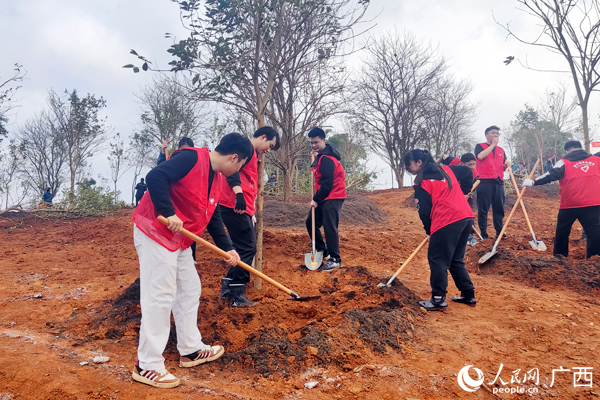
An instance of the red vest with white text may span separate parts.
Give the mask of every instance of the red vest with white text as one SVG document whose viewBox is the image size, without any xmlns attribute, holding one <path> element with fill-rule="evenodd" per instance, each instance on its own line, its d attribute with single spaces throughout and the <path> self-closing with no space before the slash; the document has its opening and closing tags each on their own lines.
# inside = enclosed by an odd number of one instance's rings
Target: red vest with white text
<svg viewBox="0 0 600 400">
<path fill-rule="evenodd" d="M 474 215 L 462 191 L 459 183 L 451 169 L 447 166 L 442 166 L 452 181 L 452 190 L 449 190 L 446 179 L 441 180 L 431 179 L 424 179 L 421 183 L 421 187 L 430 194 L 432 199 L 431 220 L 431 225 L 430 230 L 431 234 L 440 229 L 454 222 L 467 218 L 474 218 Z"/>
<path fill-rule="evenodd" d="M 593 155 L 585 159 L 577 161 L 570 161 L 563 158 L 565 169 L 564 177 L 559 180 L 560 184 L 560 193 L 561 197 L 560 208 L 563 209 L 595 206 L 600 205 L 600 157 Z"/>
<path fill-rule="evenodd" d="M 251 216 L 254 216 L 255 210 L 255 200 L 257 195 L 258 185 L 258 174 L 257 169 L 258 163 L 256 151 L 254 151 L 252 157 L 248 163 L 241 168 L 239 172 L 241 185 L 246 203 L 246 213 Z M 226 181 L 224 176 L 223 185 L 223 191 L 219 203 L 224 206 L 233 209 L 235 208 L 236 200 L 236 195 Z"/>
<path fill-rule="evenodd" d="M 210 163 L 209 152 L 207 148 L 188 148 L 197 152 L 198 160 L 196 164 L 187 175 L 170 186 L 170 198 L 177 216 L 184 222 L 182 227 L 199 236 L 205 229 L 213 215 L 220 196 L 222 179 L 220 173 L 215 172 L 209 196 L 208 190 Z M 179 232 L 174 233 L 163 224 L 157 220 L 158 214 L 155 209 L 148 190 L 138 205 L 132 218 L 138 229 L 155 241 L 170 251 L 175 251 L 179 249 L 185 249 L 191 246 L 193 241 Z"/>
<path fill-rule="evenodd" d="M 331 159 L 335 163 L 334 176 L 334 181 L 333 186 L 328 196 L 323 200 L 338 199 L 346 199 L 347 197 L 345 182 L 345 172 L 343 167 L 337 158 L 332 156 L 326 155 L 321 155 L 319 158 L 316 166 L 310 166 L 313 174 L 315 186 L 315 194 L 320 188 L 320 182 L 321 174 L 320 169 L 322 157 L 327 157 Z"/>
<path fill-rule="evenodd" d="M 498 178 L 503 179 L 505 168 L 504 162 L 505 156 L 504 150 L 497 145 L 494 150 L 485 158 L 481 161 L 478 157 L 476 160 L 476 168 L 479 173 L 479 179 L 494 179 Z M 484 151 L 490 146 L 486 143 L 480 143 Z"/>
</svg>

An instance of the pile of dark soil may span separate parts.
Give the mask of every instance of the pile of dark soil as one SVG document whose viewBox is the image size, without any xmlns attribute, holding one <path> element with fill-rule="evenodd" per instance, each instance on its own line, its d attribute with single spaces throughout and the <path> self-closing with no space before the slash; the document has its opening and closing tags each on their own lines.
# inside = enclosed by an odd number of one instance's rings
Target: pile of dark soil
<svg viewBox="0 0 600 400">
<path fill-rule="evenodd" d="M 307 195 L 299 195 L 295 194 L 291 202 L 283 203 L 281 196 L 265 196 L 264 204 L 265 222 L 265 227 L 304 227 L 306 219 L 310 210 L 309 205 L 311 198 Z M 362 225 L 377 224 L 385 222 L 387 214 L 382 210 L 369 198 L 361 194 L 350 192 L 348 197 L 344 202 L 339 221 L 343 224 Z"/>
<path fill-rule="evenodd" d="M 559 286 L 565 286 L 583 294 L 592 294 L 600 290 L 600 256 L 595 256 L 588 259 L 579 259 L 572 255 L 568 258 L 561 256 L 553 257 L 546 253 L 542 256 L 533 256 L 520 251 L 516 255 L 513 248 L 500 248 L 497 254 L 479 269 L 483 275 L 492 274 L 503 275 L 531 286 L 550 290 Z M 471 259 L 476 263 L 478 259 L 491 249 L 487 248 L 476 251 Z M 526 251 L 531 254 L 536 252 Z"/>
</svg>

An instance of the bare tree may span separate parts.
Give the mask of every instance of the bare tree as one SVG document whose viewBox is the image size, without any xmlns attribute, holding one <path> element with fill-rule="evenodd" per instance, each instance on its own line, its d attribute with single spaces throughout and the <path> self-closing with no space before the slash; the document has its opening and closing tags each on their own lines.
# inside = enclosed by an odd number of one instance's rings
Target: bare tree
<svg viewBox="0 0 600 400">
<path fill-rule="evenodd" d="M 19 169 L 22 165 L 24 148 L 15 141 L 13 139 L 8 146 L 3 149 L 0 160 L 0 192 L 4 192 L 5 200 L 5 208 L 9 208 L 9 204 L 16 205 L 20 204 L 29 193 L 29 186 L 27 181 L 19 179 Z"/>
<path fill-rule="evenodd" d="M 588 105 L 590 97 L 600 83 L 600 75 L 598 69 L 598 63 L 600 59 L 600 3 L 596 0 L 516 0 L 524 7 L 520 10 L 534 17 L 541 25 L 539 33 L 532 39 L 527 40 L 516 34 L 508 24 L 502 25 L 509 35 L 523 43 L 544 48 L 563 57 L 566 62 L 576 90 L 578 102 L 582 115 L 583 132 L 586 151 L 590 152 L 590 141 L 588 119 Z M 527 63 L 526 68 L 544 70 L 530 67 Z"/>
<path fill-rule="evenodd" d="M 551 122 L 553 127 L 553 133 L 552 137 L 554 144 L 554 149 L 553 154 L 556 155 L 558 150 L 557 147 L 561 132 L 569 132 L 576 128 L 580 120 L 573 114 L 577 106 L 575 99 L 570 100 L 567 95 L 567 90 L 566 85 L 559 83 L 555 88 L 546 90 L 546 96 L 542 100 L 539 114 L 541 119 Z"/>
<path fill-rule="evenodd" d="M 62 137 L 59 132 L 53 129 L 50 116 L 47 112 L 43 112 L 31 118 L 22 126 L 18 128 L 15 135 L 24 156 L 21 172 L 32 185 L 41 193 L 45 192 L 49 187 L 54 198 L 65 181 L 66 155 L 63 148 Z"/>
<path fill-rule="evenodd" d="M 94 95 L 89 94 L 85 97 L 80 97 L 74 89 L 70 94 L 66 91 L 62 96 L 51 90 L 49 94 L 48 101 L 52 118 L 49 120 L 56 135 L 60 137 L 62 147 L 66 155 L 70 176 L 70 190 L 74 191 L 76 178 L 85 166 L 86 160 L 105 145 L 107 129 L 104 119 L 99 116 L 100 110 L 106 106 L 105 100 L 101 97 L 97 99 Z"/>
<path fill-rule="evenodd" d="M 8 79 L 4 80 L 0 79 L 0 143 L 2 138 L 7 136 L 7 131 L 5 125 L 8 121 L 8 116 L 12 110 L 16 107 L 14 103 L 15 101 L 14 97 L 16 93 L 21 86 L 17 84 L 23 81 L 26 73 L 21 64 L 15 63 L 14 65 L 13 74 Z"/>
<path fill-rule="evenodd" d="M 156 158 L 152 157 L 152 153 L 156 156 L 157 152 L 156 148 L 151 137 L 140 133 L 136 132 L 131 138 L 128 148 L 129 157 L 126 157 L 130 167 L 134 168 L 134 174 L 131 189 L 131 203 L 134 204 L 135 192 L 135 187 L 137 183 L 137 180 L 144 168 L 153 168 L 156 164 Z"/>
<path fill-rule="evenodd" d="M 365 139 L 372 150 L 383 158 L 394 171 L 399 187 L 403 186 L 404 165 L 402 161 L 403 155 L 424 140 L 426 134 L 425 121 L 427 117 L 427 101 L 435 95 L 433 91 L 437 87 L 447 68 L 443 57 L 438 54 L 437 50 L 417 39 L 411 34 L 406 32 L 401 36 L 396 32 L 380 38 L 366 48 L 367 55 L 359 76 L 354 82 L 354 118 L 361 124 Z"/>
<path fill-rule="evenodd" d="M 194 140 L 199 139 L 200 133 L 205 124 L 208 114 L 204 109 L 200 107 L 198 102 L 190 97 L 188 89 L 175 77 L 167 77 L 161 76 L 140 90 L 137 96 L 142 106 L 141 120 L 142 124 L 141 134 L 149 136 L 159 143 L 166 139 L 174 147 L 181 137 L 188 137 Z"/>
<path fill-rule="evenodd" d="M 468 99 L 473 89 L 472 84 L 466 80 L 456 81 L 453 76 L 447 76 L 440 80 L 437 86 L 432 92 L 432 97 L 426 101 L 427 117 L 424 121 L 426 132 L 424 140 L 424 146 L 437 156 L 448 154 L 459 156 L 464 149 L 472 149 L 473 138 L 469 131 L 476 115 L 476 106 Z"/>
<path fill-rule="evenodd" d="M 111 179 L 114 185 L 114 196 L 115 204 L 118 200 L 117 183 L 119 179 L 123 176 L 123 174 L 129 170 L 130 166 L 127 162 L 127 156 L 124 151 L 125 151 L 124 144 L 120 137 L 119 132 L 114 136 L 115 142 L 110 144 L 110 151 L 108 158 L 111 174 Z"/>
</svg>

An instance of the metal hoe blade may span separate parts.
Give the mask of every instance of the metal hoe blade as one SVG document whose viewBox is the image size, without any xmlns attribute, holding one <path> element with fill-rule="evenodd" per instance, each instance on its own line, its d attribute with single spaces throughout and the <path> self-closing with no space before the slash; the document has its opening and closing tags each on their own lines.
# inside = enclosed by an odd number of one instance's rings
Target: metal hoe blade
<svg viewBox="0 0 600 400">
<path fill-rule="evenodd" d="M 312 271 L 316 270 L 321 266 L 323 259 L 323 253 L 319 251 L 318 251 L 314 253 L 310 252 L 305 254 L 305 267 Z"/>
<path fill-rule="evenodd" d="M 543 241 L 532 240 L 528 242 L 534 250 L 541 251 L 546 251 L 547 249 L 547 248 Z"/>
<path fill-rule="evenodd" d="M 300 296 L 294 292 L 292 291 L 290 291 L 291 298 L 287 298 L 287 300 L 302 301 L 307 301 L 319 299 L 322 296 Z"/>
</svg>

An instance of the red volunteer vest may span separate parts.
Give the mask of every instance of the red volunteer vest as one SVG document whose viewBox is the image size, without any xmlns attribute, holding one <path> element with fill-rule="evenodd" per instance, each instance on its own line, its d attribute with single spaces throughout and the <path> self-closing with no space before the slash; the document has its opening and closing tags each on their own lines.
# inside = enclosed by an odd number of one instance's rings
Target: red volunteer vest
<svg viewBox="0 0 600 400">
<path fill-rule="evenodd" d="M 183 227 L 198 236 L 202 234 L 213 215 L 220 196 L 222 178 L 220 173 L 215 172 L 209 196 L 208 189 L 210 163 L 209 152 L 207 148 L 189 148 L 196 151 L 198 155 L 198 162 L 185 177 L 170 186 L 170 198 L 174 206 L 176 214 L 183 222 Z M 170 251 L 175 251 L 179 249 L 185 249 L 191 246 L 193 241 L 179 232 L 175 233 L 170 230 L 163 224 L 156 219 L 158 215 L 147 191 L 142 198 L 132 218 L 138 229 L 155 241 Z"/>
<path fill-rule="evenodd" d="M 458 158 L 454 158 L 450 163 L 449 165 L 451 166 L 458 165 L 460 164 L 461 160 Z"/>
<path fill-rule="evenodd" d="M 240 171 L 240 178 L 241 186 L 246 204 L 246 213 L 251 216 L 254 216 L 255 212 L 255 200 L 257 195 L 258 185 L 258 176 L 257 167 L 258 163 L 256 151 L 254 151 L 251 159 Z M 233 209 L 235 208 L 236 200 L 236 195 L 228 184 L 225 177 L 223 175 L 223 191 L 219 203 L 224 206 Z"/>
<path fill-rule="evenodd" d="M 421 182 L 421 187 L 429 193 L 432 199 L 431 222 L 431 226 L 430 230 L 431 234 L 444 227 L 454 222 L 467 218 L 474 218 L 474 215 L 464 195 L 461 190 L 460 185 L 451 169 L 447 166 L 442 166 L 452 181 L 452 190 L 449 190 L 447 180 L 426 179 Z"/>
<path fill-rule="evenodd" d="M 345 172 L 341 164 L 338 159 L 332 156 L 326 155 L 321 155 L 316 166 L 310 166 L 313 174 L 315 186 L 315 194 L 320 188 L 320 183 L 321 173 L 320 171 L 321 161 L 323 157 L 327 157 L 331 159 L 335 163 L 334 176 L 334 181 L 333 186 L 328 196 L 323 200 L 336 199 L 346 199 L 347 197 L 345 182 Z"/>
<path fill-rule="evenodd" d="M 494 150 L 487 157 L 482 160 L 478 158 L 476 160 L 476 168 L 479 173 L 479 179 L 494 179 L 498 178 L 503 179 L 505 168 L 504 163 L 505 155 L 504 151 L 500 146 L 496 146 Z M 485 151 L 489 147 L 490 146 L 486 143 L 479 143 Z"/>
<path fill-rule="evenodd" d="M 563 158 L 565 169 L 564 177 L 559 180 L 560 184 L 560 192 L 561 198 L 560 205 L 560 209 L 576 208 L 594 206 L 600 205 L 600 157 L 595 156 L 591 156 L 587 158 L 579 161 L 570 161 Z"/>
<path fill-rule="evenodd" d="M 474 182 L 478 177 L 478 172 L 476 168 L 472 168 L 473 178 Z"/>
</svg>

